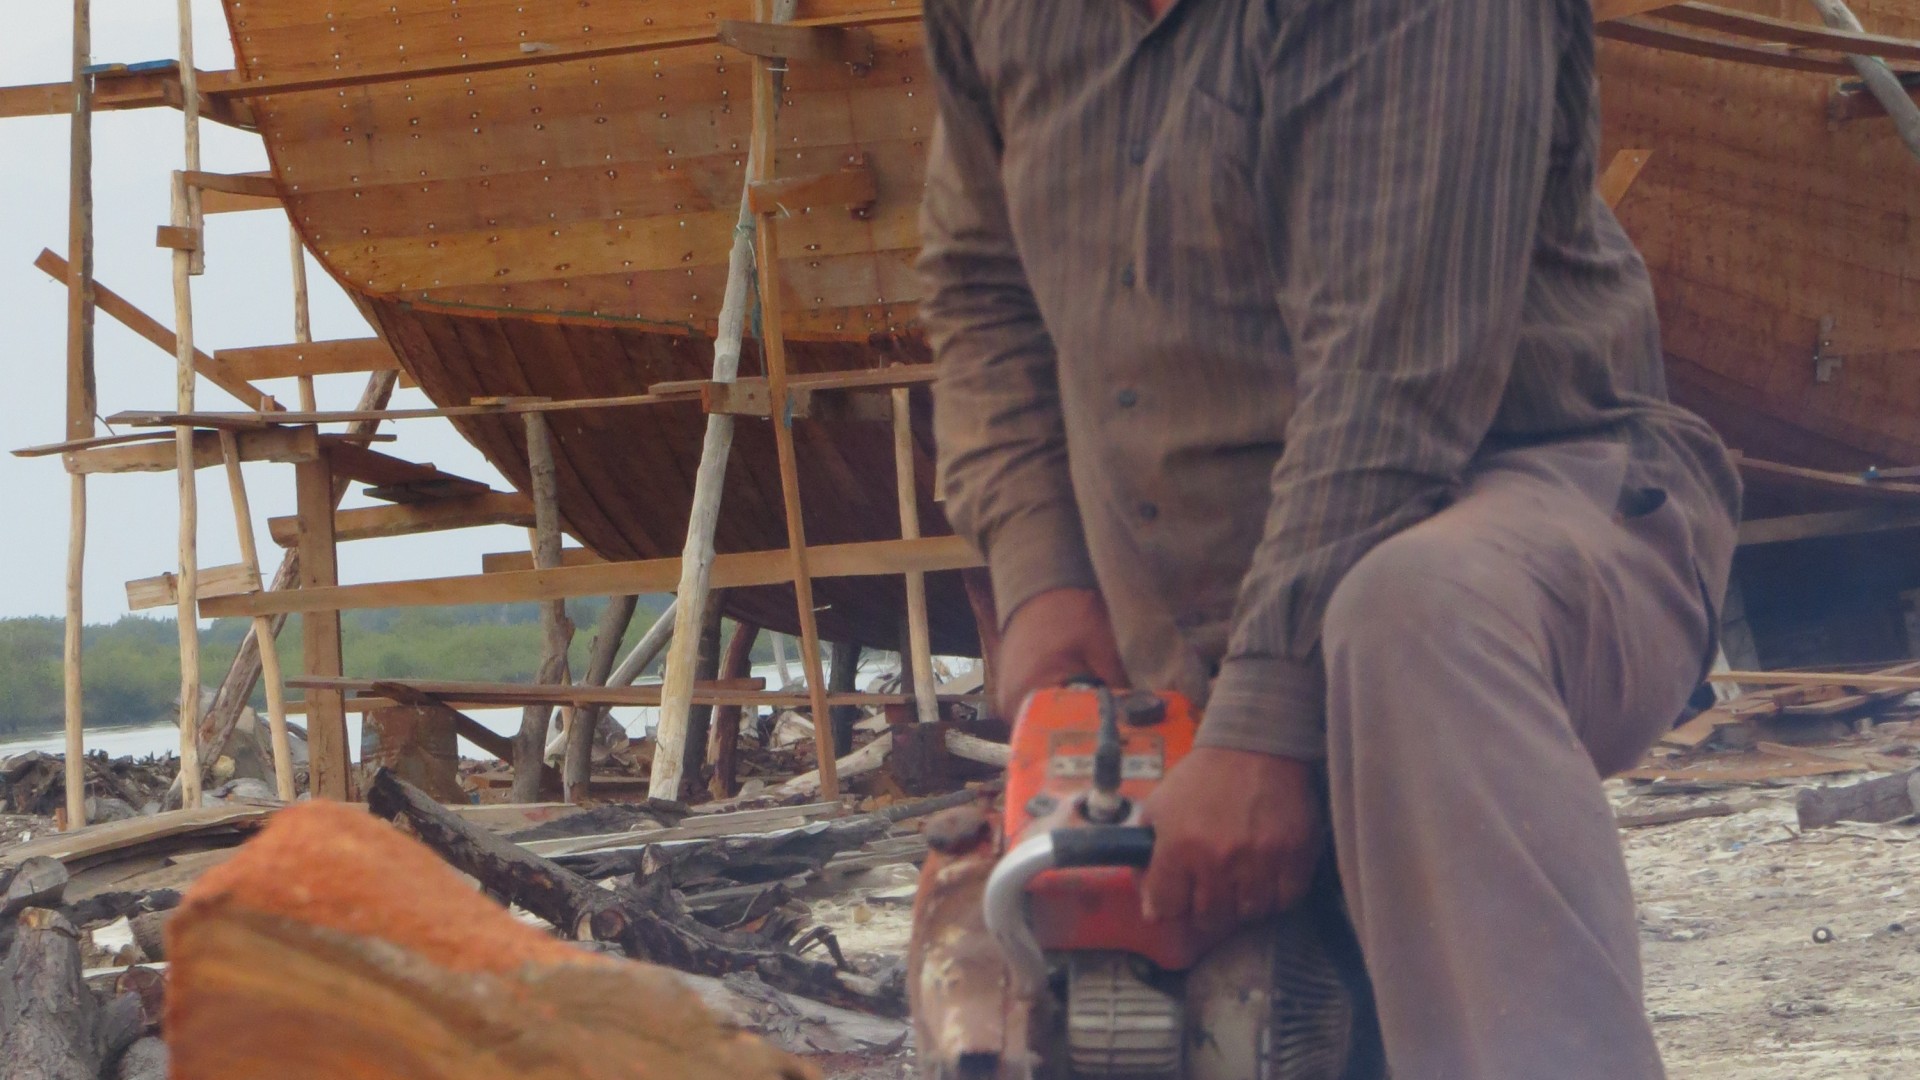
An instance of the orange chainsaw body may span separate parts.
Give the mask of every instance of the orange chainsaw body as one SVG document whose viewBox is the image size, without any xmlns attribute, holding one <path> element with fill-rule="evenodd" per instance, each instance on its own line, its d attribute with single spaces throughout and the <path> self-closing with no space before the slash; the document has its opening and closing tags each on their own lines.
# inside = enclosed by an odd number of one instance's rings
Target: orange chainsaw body
<svg viewBox="0 0 1920 1080">
<path fill-rule="evenodd" d="M 1010 845 L 1046 831 L 1089 826 L 1080 802 L 1093 786 L 1093 765 L 1100 724 L 1099 690 L 1072 687 L 1037 691 L 1025 701 L 1013 729 L 1006 790 L 1005 831 Z M 1050 870 L 1036 877 L 1028 888 L 1032 929 L 1044 951 L 1122 951 L 1142 956 L 1164 970 L 1177 971 L 1191 967 L 1211 943 L 1176 926 L 1148 923 L 1140 913 L 1140 871 L 1124 867 L 1088 867 Z M 1140 806 L 1171 767 L 1192 750 L 1198 719 L 1183 695 L 1158 694 L 1165 707 L 1157 721 L 1137 722 L 1149 710 L 1122 710 L 1119 728 L 1123 745 L 1121 794 L 1132 806 L 1123 823 L 1137 823 Z M 1145 692 L 1117 691 L 1113 697 L 1123 700 Z"/>
</svg>

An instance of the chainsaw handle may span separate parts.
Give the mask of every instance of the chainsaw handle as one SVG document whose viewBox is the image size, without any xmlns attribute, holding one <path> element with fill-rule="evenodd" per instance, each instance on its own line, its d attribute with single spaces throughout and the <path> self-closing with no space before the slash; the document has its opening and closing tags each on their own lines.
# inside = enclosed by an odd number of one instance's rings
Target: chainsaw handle
<svg viewBox="0 0 1920 1080">
<path fill-rule="evenodd" d="M 1151 826 L 1094 825 L 1057 829 L 1024 840 L 1008 851 L 990 873 L 983 895 L 983 918 L 990 935 L 996 940 L 1021 992 L 1030 994 L 1046 983 L 1048 971 L 1046 959 L 1028 921 L 1026 890 L 1033 879 L 1051 869 L 1069 867 L 1126 866 L 1145 868 L 1151 859 L 1154 837 Z"/>
<path fill-rule="evenodd" d="M 1064 867 L 1124 866 L 1145 869 L 1151 861 L 1154 843 L 1154 830 L 1149 826 L 1095 825 L 1054 830 L 1051 835 L 1055 866 Z"/>
</svg>

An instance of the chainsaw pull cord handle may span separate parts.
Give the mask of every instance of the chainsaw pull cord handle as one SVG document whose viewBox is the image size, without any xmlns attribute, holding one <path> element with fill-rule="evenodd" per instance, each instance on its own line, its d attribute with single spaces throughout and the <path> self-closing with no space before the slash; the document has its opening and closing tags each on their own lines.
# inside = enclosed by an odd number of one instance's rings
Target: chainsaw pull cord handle
<svg viewBox="0 0 1920 1080">
<path fill-rule="evenodd" d="M 1045 984 L 1048 973 L 1044 953 L 1034 936 L 1027 917 L 1026 889 L 1034 878 L 1052 868 L 1122 866 L 1144 869 L 1151 860 L 1154 836 L 1151 826 L 1092 825 L 1054 830 L 1016 845 L 1000 860 L 988 878 L 983 905 L 985 923 L 1014 974 L 1018 993 L 1032 994 Z"/>
</svg>

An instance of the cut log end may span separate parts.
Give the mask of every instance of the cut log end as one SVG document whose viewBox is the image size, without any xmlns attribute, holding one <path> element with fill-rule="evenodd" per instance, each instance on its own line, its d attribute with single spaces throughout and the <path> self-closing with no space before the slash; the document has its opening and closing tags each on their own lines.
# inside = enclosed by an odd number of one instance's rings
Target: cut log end
<svg viewBox="0 0 1920 1080">
<path fill-rule="evenodd" d="M 691 1080 L 799 1080 L 817 1075 L 805 1064 L 712 1018 L 673 974 L 651 966 L 592 955 L 521 924 L 472 889 L 429 850 L 359 810 L 320 801 L 285 811 L 235 858 L 210 872 L 189 894 L 165 933 L 173 970 L 166 1009 L 174 1075 L 185 1080 L 237 1076 L 484 1079 L 537 1075 L 595 1077 L 685 1077 Z"/>
</svg>

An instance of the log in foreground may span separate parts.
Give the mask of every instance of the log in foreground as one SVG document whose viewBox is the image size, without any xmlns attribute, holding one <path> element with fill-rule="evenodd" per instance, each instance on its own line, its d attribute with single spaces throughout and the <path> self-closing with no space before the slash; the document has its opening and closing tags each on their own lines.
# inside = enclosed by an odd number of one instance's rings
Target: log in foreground
<svg viewBox="0 0 1920 1080">
<path fill-rule="evenodd" d="M 477 893 L 424 847 L 355 808 L 315 801 L 283 812 L 241 854 L 207 874 L 190 892 L 166 932 L 171 971 L 165 1018 L 175 1080 L 265 1076 L 301 1080 L 349 1076 L 378 1080 L 481 1080 L 515 1078 L 682 1078 L 686 1080 L 815 1080 L 810 1066 L 715 1019 L 673 973 L 658 968 L 592 955 L 525 926 Z"/>
</svg>

